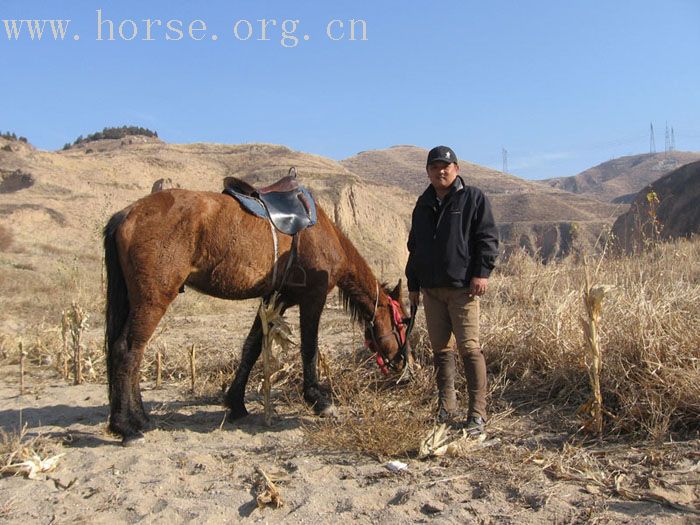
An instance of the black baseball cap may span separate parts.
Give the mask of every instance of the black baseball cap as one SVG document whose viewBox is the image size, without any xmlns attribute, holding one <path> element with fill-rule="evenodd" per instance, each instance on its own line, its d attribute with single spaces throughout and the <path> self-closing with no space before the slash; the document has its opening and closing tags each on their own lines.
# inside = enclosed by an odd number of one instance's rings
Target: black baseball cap
<svg viewBox="0 0 700 525">
<path fill-rule="evenodd" d="M 429 151 L 426 166 L 436 162 L 440 161 L 448 163 L 453 163 L 457 164 L 458 160 L 456 155 L 452 149 L 446 146 L 437 146 Z"/>
</svg>

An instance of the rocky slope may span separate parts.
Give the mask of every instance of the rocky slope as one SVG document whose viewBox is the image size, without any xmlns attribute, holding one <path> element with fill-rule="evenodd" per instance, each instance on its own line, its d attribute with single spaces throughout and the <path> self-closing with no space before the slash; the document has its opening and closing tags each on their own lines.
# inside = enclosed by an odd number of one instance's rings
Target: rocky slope
<svg viewBox="0 0 700 525">
<path fill-rule="evenodd" d="M 613 202 L 630 203 L 641 189 L 673 170 L 683 165 L 700 159 L 700 152 L 691 152 L 674 151 L 665 153 L 646 154 L 627 156 L 613 159 L 586 170 L 575 176 L 548 179 L 537 182 L 556 188 L 604 201 Z"/>
<path fill-rule="evenodd" d="M 615 221 L 612 231 L 615 237 L 617 246 L 624 251 L 631 252 L 639 251 L 649 244 L 658 241 L 700 234 L 700 161 L 696 161 L 683 166 L 662 177 L 643 189 L 637 194 L 628 211 Z"/>
</svg>

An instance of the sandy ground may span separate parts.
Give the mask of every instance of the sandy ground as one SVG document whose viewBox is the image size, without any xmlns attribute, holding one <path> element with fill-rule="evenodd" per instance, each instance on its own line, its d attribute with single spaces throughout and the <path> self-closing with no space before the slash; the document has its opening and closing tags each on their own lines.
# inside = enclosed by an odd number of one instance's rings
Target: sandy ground
<svg viewBox="0 0 700 525">
<path fill-rule="evenodd" d="M 250 522 L 328 523 L 341 519 L 362 523 L 631 523 L 697 523 L 698 517 L 650 502 L 625 501 L 583 484 L 547 478 L 538 467 L 498 462 L 506 443 L 476 450 L 470 458 L 420 460 L 400 458 L 409 465 L 404 472 L 391 472 L 385 464 L 393 458 L 375 459 L 350 453 L 318 451 L 307 444 L 305 427 L 314 419 L 303 406 L 276 398 L 277 416 L 271 428 L 263 425 L 261 400 L 254 393 L 248 397 L 252 415 L 238 424 L 222 423 L 224 412 L 215 399 L 196 398 L 183 386 L 170 385 L 156 391 L 150 383 L 144 385 L 144 399 L 154 424 L 142 446 L 123 448 L 117 439 L 105 432 L 108 411 L 105 384 L 69 385 L 44 369 L 29 369 L 27 379 L 29 393 L 18 397 L 16 367 L 4 367 L 0 372 L 3 379 L 0 389 L 0 424 L 6 432 L 27 424 L 28 437 L 41 434 L 62 444 L 63 457 L 57 469 L 32 481 L 19 476 L 0 479 L 0 521 L 11 523 L 217 523 Z M 284 504 L 279 508 L 257 508 L 258 467 L 276 479 Z M 534 435 L 525 432 L 518 444 L 525 447 L 534 441 L 557 440 L 557 436 Z M 527 422 L 510 415 L 510 424 L 524 429 Z M 490 437 L 513 438 L 495 427 Z"/>
</svg>

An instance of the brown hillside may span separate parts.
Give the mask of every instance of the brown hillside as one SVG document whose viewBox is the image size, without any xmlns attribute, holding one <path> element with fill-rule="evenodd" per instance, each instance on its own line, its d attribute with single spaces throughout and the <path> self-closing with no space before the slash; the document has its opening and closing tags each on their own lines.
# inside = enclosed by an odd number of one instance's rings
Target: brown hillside
<svg viewBox="0 0 700 525">
<path fill-rule="evenodd" d="M 412 198 L 401 191 L 366 183 L 336 162 L 319 156 L 293 151 L 285 147 L 265 144 L 237 145 L 200 144 L 172 145 L 157 140 L 135 141 L 130 144 L 116 140 L 89 144 L 90 148 L 72 148 L 66 151 L 48 152 L 25 148 L 9 151 L 3 149 L 4 142 L 0 141 L 0 222 L 4 248 L 0 255 L 0 295 L 11 296 L 28 281 L 41 290 L 41 283 L 63 270 L 66 279 L 71 278 L 72 268 L 80 265 L 83 278 L 99 280 L 102 254 L 101 231 L 110 215 L 150 192 L 153 182 L 161 178 L 169 178 L 182 188 L 220 192 L 224 176 L 242 177 L 254 184 L 271 182 L 287 173 L 290 166 L 296 166 L 302 183 L 309 187 L 327 212 L 357 246 L 381 279 L 395 282 L 402 275 L 407 254 L 405 246 Z"/>
<path fill-rule="evenodd" d="M 427 153 L 426 149 L 413 146 L 401 145 L 382 150 L 365 151 L 339 162 L 349 170 L 371 181 L 393 185 L 404 188 L 413 195 L 418 195 L 424 191 L 428 183 L 425 167 Z M 460 159 L 460 173 L 467 183 L 476 185 L 489 194 L 523 192 L 535 186 L 528 182 L 510 175 Z"/>
<path fill-rule="evenodd" d="M 633 200 L 638 191 L 673 170 L 685 164 L 700 160 L 700 152 L 691 152 L 674 151 L 666 153 L 645 154 L 621 157 L 605 162 L 586 170 L 575 176 L 548 179 L 537 182 L 556 188 L 604 201 L 628 203 Z"/>
<path fill-rule="evenodd" d="M 686 237 L 700 233 L 700 161 L 685 165 L 662 177 L 639 192 L 627 212 L 619 217 L 614 224 L 613 231 L 619 247 L 627 252 L 638 252 L 651 242 Z M 656 217 L 656 226 L 653 222 Z"/>
<path fill-rule="evenodd" d="M 610 224 L 620 211 L 619 207 L 556 189 L 546 188 L 539 184 L 462 160 L 460 160 L 460 174 L 467 183 L 481 188 L 491 199 L 506 253 L 521 247 L 532 253 L 538 252 L 546 258 L 566 254 L 571 248 L 570 231 L 575 223 L 579 233 L 579 238 L 587 243 L 595 242 L 603 227 Z M 428 183 L 424 166 L 427 153 L 426 149 L 413 146 L 395 146 L 384 150 L 367 151 L 341 161 L 342 165 L 369 181 L 397 185 L 416 196 L 424 191 Z"/>
</svg>

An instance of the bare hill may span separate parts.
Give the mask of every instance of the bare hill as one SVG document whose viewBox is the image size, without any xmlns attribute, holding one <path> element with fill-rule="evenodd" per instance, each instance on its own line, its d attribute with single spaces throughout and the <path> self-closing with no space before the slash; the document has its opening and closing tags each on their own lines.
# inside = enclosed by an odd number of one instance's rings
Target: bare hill
<svg viewBox="0 0 700 525">
<path fill-rule="evenodd" d="M 604 201 L 613 202 L 630 203 L 641 189 L 673 170 L 685 164 L 700 160 L 700 152 L 691 152 L 673 151 L 664 153 L 632 155 L 613 159 L 586 170 L 575 176 L 546 179 L 537 182 L 556 188 Z"/>
<path fill-rule="evenodd" d="M 620 211 L 620 207 L 542 185 L 460 159 L 460 174 L 467 183 L 481 188 L 491 199 L 505 250 L 508 252 L 521 247 L 532 253 L 538 252 L 546 258 L 566 254 L 571 248 L 571 230 L 578 230 L 579 238 L 586 243 L 593 243 L 605 225 L 610 225 Z M 429 185 L 424 166 L 428 150 L 419 147 L 401 145 L 382 150 L 365 151 L 342 161 L 342 165 L 369 181 L 394 185 L 404 188 L 416 197 Z"/>
<path fill-rule="evenodd" d="M 700 160 L 683 166 L 662 177 L 640 191 L 636 196 L 628 211 L 617 219 L 613 226 L 613 230 L 618 246 L 628 252 L 640 251 L 649 242 L 687 237 L 700 232 Z"/>
<path fill-rule="evenodd" d="M 349 170 L 370 181 L 388 184 L 403 188 L 415 195 L 422 193 L 429 183 L 425 169 L 427 150 L 416 146 L 403 145 L 381 150 L 366 151 L 339 162 Z M 533 189 L 541 190 L 534 185 L 517 177 L 510 175 L 460 159 L 460 174 L 468 184 L 476 185 L 489 194 L 507 193 L 521 193 Z"/>
<path fill-rule="evenodd" d="M 230 175 L 244 178 L 254 184 L 269 183 L 286 174 L 290 166 L 296 166 L 302 183 L 309 187 L 329 215 L 345 231 L 382 280 L 395 281 L 402 275 L 407 254 L 405 245 L 412 197 L 404 192 L 367 183 L 333 160 L 290 150 L 286 147 L 262 144 L 242 145 L 195 144 L 183 145 L 166 144 L 156 139 L 125 141 L 101 141 L 59 152 L 39 151 L 27 145 L 5 149 L 6 142 L 0 139 L 0 294 L 8 297 L 19 291 L 26 282 L 38 288 L 61 270 L 69 280 L 76 265 L 99 284 L 102 257 L 101 230 L 111 214 L 149 193 L 155 179 L 169 178 L 182 188 L 221 192 L 223 178 Z"/>
</svg>

